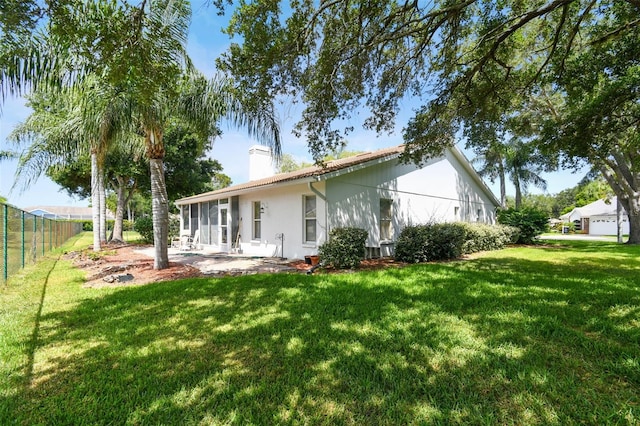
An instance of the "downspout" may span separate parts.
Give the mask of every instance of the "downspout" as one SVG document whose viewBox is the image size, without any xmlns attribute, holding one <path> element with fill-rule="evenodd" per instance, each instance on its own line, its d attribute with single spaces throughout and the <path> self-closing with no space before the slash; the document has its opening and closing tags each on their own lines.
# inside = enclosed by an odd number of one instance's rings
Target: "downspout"
<svg viewBox="0 0 640 426">
<path fill-rule="evenodd" d="M 326 195 L 322 193 L 316 188 L 313 185 L 313 181 L 308 181 L 308 188 L 315 194 L 324 201 L 325 211 L 325 224 L 326 240 L 328 240 L 329 231 L 328 206 Z M 322 259 L 318 264 L 314 266 L 306 272 L 307 275 L 311 275 L 317 269 L 323 266 Z M 320 181 L 320 177 L 316 176 L 315 178 L 317 182 Z"/>
<path fill-rule="evenodd" d="M 317 188 L 313 187 L 313 183 L 311 180 L 309 183 L 308 181 L 308 186 L 311 191 L 318 196 L 324 201 L 325 201 L 325 211 L 326 209 L 326 196 L 320 192 Z M 316 177 L 317 181 L 319 181 L 319 179 L 320 178 Z"/>
<path fill-rule="evenodd" d="M 325 211 L 325 220 L 326 236 L 325 241 L 328 240 L 329 230 L 328 206 L 326 195 L 322 193 L 316 188 L 313 185 L 313 181 L 309 181 L 308 184 L 308 188 L 315 194 L 324 201 Z M 320 181 L 320 176 L 315 176 L 316 181 Z"/>
</svg>

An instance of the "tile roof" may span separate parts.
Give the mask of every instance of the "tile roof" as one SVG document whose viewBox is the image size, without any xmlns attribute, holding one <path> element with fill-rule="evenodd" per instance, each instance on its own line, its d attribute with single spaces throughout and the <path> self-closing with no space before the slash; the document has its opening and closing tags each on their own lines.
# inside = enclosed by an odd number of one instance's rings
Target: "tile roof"
<svg viewBox="0 0 640 426">
<path fill-rule="evenodd" d="M 392 158 L 397 157 L 404 151 L 404 145 L 399 145 L 394 147 L 386 148 L 349 157 L 330 161 L 321 166 L 316 165 L 302 169 L 290 172 L 277 174 L 266 178 L 259 179 L 217 190 L 180 199 L 175 202 L 178 204 L 185 204 L 192 200 L 224 194 L 232 192 L 250 189 L 307 178 L 317 176 L 321 176 L 326 174 L 343 170 L 372 161 L 388 157 Z"/>
</svg>

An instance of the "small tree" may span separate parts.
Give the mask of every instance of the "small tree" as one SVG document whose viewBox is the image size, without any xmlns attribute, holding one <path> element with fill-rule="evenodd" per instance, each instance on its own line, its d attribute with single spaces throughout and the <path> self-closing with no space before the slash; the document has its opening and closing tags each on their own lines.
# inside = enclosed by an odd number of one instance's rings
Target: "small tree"
<svg viewBox="0 0 640 426">
<path fill-rule="evenodd" d="M 542 211 L 530 208 L 516 209 L 511 208 L 498 211 L 497 219 L 500 224 L 512 226 L 520 229 L 519 239 L 515 242 L 522 244 L 534 244 L 537 236 L 549 230 L 549 221 L 547 215 Z"/>
</svg>

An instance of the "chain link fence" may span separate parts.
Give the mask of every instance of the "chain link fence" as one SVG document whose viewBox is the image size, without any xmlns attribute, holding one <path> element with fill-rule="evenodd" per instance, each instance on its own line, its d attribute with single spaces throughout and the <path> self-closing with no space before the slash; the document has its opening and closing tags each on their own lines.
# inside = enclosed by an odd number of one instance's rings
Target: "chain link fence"
<svg viewBox="0 0 640 426">
<path fill-rule="evenodd" d="M 9 277 L 27 265 L 34 263 L 48 252 L 61 245 L 68 239 L 82 231 L 82 223 L 65 220 L 53 220 L 31 214 L 0 202 L 0 282 L 5 283 Z"/>
</svg>

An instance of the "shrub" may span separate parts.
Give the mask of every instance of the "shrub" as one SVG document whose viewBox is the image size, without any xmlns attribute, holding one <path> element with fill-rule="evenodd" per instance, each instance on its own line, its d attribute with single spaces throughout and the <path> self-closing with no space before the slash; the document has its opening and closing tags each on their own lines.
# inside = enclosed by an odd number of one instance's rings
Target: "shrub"
<svg viewBox="0 0 640 426">
<path fill-rule="evenodd" d="M 169 242 L 173 240 L 174 238 L 178 238 L 180 234 L 180 221 L 179 216 L 175 215 L 170 215 L 169 219 L 168 238 Z"/>
<path fill-rule="evenodd" d="M 467 254 L 482 251 L 503 249 L 505 245 L 517 242 L 519 233 L 519 229 L 515 227 L 504 225 L 470 224 L 465 224 L 467 231 L 466 240 L 463 245 L 463 253 Z"/>
<path fill-rule="evenodd" d="M 498 211 L 497 219 L 500 224 L 512 226 L 519 228 L 519 236 L 516 242 L 522 244 L 533 244 L 537 236 L 549 230 L 548 219 L 546 212 L 531 208 L 523 208 L 518 210 L 513 208 Z"/>
<path fill-rule="evenodd" d="M 460 257 L 463 253 L 463 246 L 466 240 L 467 234 L 466 224 L 462 223 L 440 223 L 431 225 L 431 230 L 429 234 L 429 253 L 432 260 L 441 260 L 454 259 Z"/>
<path fill-rule="evenodd" d="M 428 234 L 430 226 L 428 225 L 416 225 L 414 226 L 406 226 L 401 232 L 395 244 L 395 259 L 401 261 L 409 263 L 416 263 L 428 261 L 429 257 L 427 252 L 428 248 Z"/>
<path fill-rule="evenodd" d="M 459 223 L 445 223 L 410 226 L 403 229 L 396 243 L 395 254 L 396 260 L 410 263 L 454 259 L 466 254 L 480 251 L 501 249 L 507 244 L 516 242 L 519 231 L 517 227 L 476 224 L 457 222 Z"/>
<path fill-rule="evenodd" d="M 467 231 L 465 224 L 461 223 L 438 223 L 434 224 L 421 225 L 405 227 L 401 233 L 396 243 L 395 252 L 395 258 L 400 261 L 411 263 L 450 259 L 460 257 L 463 252 L 463 245 L 466 239 Z"/>
<path fill-rule="evenodd" d="M 134 223 L 134 230 L 139 233 L 143 242 L 147 243 L 151 243 L 154 241 L 153 230 L 153 222 L 152 217 L 146 216 L 137 219 Z"/>
<path fill-rule="evenodd" d="M 357 267 L 364 257 L 365 245 L 368 234 L 364 229 L 346 227 L 348 228 L 337 228 L 332 230 L 329 236 L 329 240 L 319 247 L 319 253 L 321 261 L 326 265 L 331 265 L 336 268 L 340 269 Z"/>
<path fill-rule="evenodd" d="M 83 231 L 93 231 L 93 220 L 91 219 L 79 219 L 78 222 L 82 223 Z M 110 219 L 106 221 L 106 225 L 107 229 L 113 229 L 115 221 L 116 220 Z"/>
</svg>

